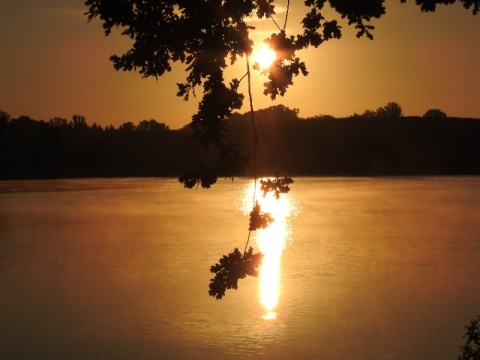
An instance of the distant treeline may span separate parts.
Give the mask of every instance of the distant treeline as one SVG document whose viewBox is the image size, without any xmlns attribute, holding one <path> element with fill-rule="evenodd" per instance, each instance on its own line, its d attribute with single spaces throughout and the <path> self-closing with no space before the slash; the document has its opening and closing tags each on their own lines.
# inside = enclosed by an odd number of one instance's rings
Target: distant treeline
<svg viewBox="0 0 480 360">
<path fill-rule="evenodd" d="M 359 176 L 408 175 L 480 175 L 480 119 L 453 118 L 440 115 L 419 117 L 389 116 L 383 113 L 355 115 L 348 118 L 335 118 L 331 116 L 320 116 L 304 119 L 298 117 L 298 110 L 279 105 L 255 112 L 260 147 L 258 167 L 264 175 L 295 176 Z M 188 126 L 179 130 L 170 130 L 165 124 L 152 120 L 145 120 L 136 125 L 129 122 L 115 128 L 111 126 L 104 128 L 96 124 L 88 125 L 84 117 L 75 115 L 71 121 L 55 118 L 47 122 L 32 119 L 26 116 L 11 120 L 5 112 L 0 112 L 0 179 L 24 179 L 90 177 L 163 177 L 179 176 L 183 171 L 195 168 L 201 161 L 214 161 L 216 154 L 204 154 L 191 139 L 192 131 Z M 228 120 L 229 138 L 248 156 L 252 150 L 253 132 L 250 114 L 236 114 Z"/>
</svg>

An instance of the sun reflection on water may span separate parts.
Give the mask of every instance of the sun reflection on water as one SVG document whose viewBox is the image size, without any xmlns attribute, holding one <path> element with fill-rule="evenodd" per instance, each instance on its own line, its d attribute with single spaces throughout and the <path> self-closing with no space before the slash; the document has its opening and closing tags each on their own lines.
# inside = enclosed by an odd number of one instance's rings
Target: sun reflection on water
<svg viewBox="0 0 480 360">
<path fill-rule="evenodd" d="M 270 213 L 275 220 L 266 229 L 262 229 L 255 231 L 254 237 L 256 244 L 264 255 L 260 271 L 260 302 L 264 307 L 267 313 L 262 317 L 265 319 L 275 319 L 277 315 L 275 310 L 278 302 L 280 283 L 280 272 L 282 252 L 287 243 L 290 238 L 290 229 L 288 220 L 293 211 L 293 207 L 289 194 L 282 194 L 278 200 L 271 192 L 264 197 L 262 193 L 257 192 L 257 201 L 261 205 L 262 211 Z M 249 212 L 251 211 L 252 201 L 255 187 L 253 182 L 246 190 L 244 200 L 244 209 Z"/>
</svg>

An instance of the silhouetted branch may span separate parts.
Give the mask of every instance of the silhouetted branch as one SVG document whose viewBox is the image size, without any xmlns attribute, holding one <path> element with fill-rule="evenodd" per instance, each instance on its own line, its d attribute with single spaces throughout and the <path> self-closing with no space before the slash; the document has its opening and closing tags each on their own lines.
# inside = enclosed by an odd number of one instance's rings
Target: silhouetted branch
<svg viewBox="0 0 480 360">
<path fill-rule="evenodd" d="M 217 299 L 221 299 L 224 296 L 227 289 L 238 289 L 238 280 L 250 275 L 251 276 L 258 276 L 258 268 L 261 264 L 263 254 L 259 253 L 254 254 L 251 246 L 248 251 L 243 254 L 236 247 L 233 252 L 223 256 L 215 265 L 211 267 L 210 272 L 215 273 L 215 277 L 210 280 L 209 289 L 209 295 Z"/>
<path fill-rule="evenodd" d="M 461 347 L 460 356 L 459 354 L 458 360 L 480 360 L 480 315 L 476 320 L 472 320 L 470 324 L 464 327 L 468 330 L 463 337 L 467 339 L 465 345 Z"/>
<path fill-rule="evenodd" d="M 258 201 L 256 201 L 252 211 L 251 210 L 250 216 L 249 231 L 254 231 L 260 229 L 264 229 L 268 227 L 268 225 L 274 221 L 274 219 L 272 218 L 270 213 L 265 213 L 261 211 L 261 207 L 258 203 Z"/>
<path fill-rule="evenodd" d="M 272 180 L 270 179 L 264 179 L 260 180 L 261 187 L 261 191 L 263 191 L 263 197 L 269 192 L 274 192 L 276 199 L 279 199 L 280 194 L 287 193 L 290 191 L 289 185 L 293 183 L 293 179 L 289 177 L 279 178 L 278 177 Z"/>
</svg>

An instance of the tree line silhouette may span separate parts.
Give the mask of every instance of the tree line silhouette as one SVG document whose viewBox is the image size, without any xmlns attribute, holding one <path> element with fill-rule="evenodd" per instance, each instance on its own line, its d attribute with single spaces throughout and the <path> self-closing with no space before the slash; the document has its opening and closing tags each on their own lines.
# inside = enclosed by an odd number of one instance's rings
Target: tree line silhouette
<svg viewBox="0 0 480 360">
<path fill-rule="evenodd" d="M 393 176 L 416 175 L 480 175 L 480 119 L 454 118 L 437 109 L 428 110 L 423 117 L 405 117 L 397 103 L 389 103 L 385 107 L 344 118 L 322 115 L 300 119 L 298 110 L 279 105 L 255 111 L 261 139 L 257 167 L 262 175 L 327 176 Z M 36 179 L 84 177 L 177 177 L 185 171 L 198 165 L 214 162 L 218 154 L 216 149 L 199 153 L 190 125 L 178 130 L 172 130 L 165 124 L 152 119 L 135 124 L 128 122 L 117 127 L 88 124 L 82 115 L 74 115 L 70 121 L 60 118 L 54 118 L 48 121 L 36 120 L 24 115 L 12 120 L 6 112 L 0 112 L 0 179 Z M 234 144 L 248 157 L 253 139 L 250 114 L 233 113 L 227 122 L 228 131 L 226 140 Z M 248 166 L 245 171 L 236 175 L 251 175 Z"/>
</svg>

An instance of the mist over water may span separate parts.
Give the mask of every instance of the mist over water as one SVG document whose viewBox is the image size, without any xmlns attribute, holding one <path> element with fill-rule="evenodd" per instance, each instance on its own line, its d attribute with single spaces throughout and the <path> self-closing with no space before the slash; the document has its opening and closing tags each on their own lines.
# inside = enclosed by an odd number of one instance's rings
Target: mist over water
<svg viewBox="0 0 480 360">
<path fill-rule="evenodd" d="M 240 204 L 252 181 L 221 182 L 209 190 L 185 190 L 175 179 L 99 179 L 11 182 L 0 182 L 0 346 L 5 358 L 92 359 L 222 359 L 226 358 L 285 359 L 349 358 L 362 359 L 455 359 L 463 342 L 464 325 L 480 313 L 480 227 L 480 177 L 427 178 L 296 178 L 287 197 L 299 214 L 289 217 L 287 238 L 282 251 L 274 319 L 264 319 L 261 277 L 241 280 L 237 291 L 229 290 L 223 300 L 208 297 L 209 269 L 221 256 L 236 248 L 243 249 L 248 231 L 248 217 Z"/>
</svg>

